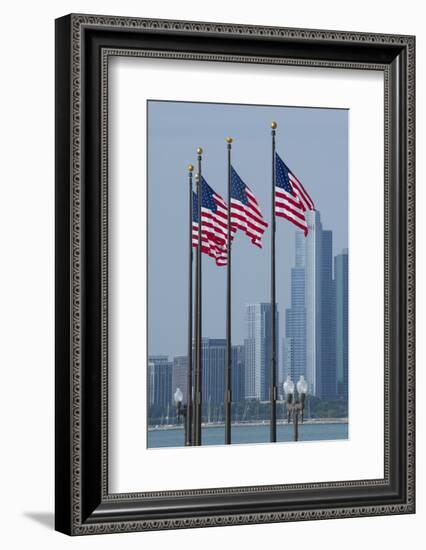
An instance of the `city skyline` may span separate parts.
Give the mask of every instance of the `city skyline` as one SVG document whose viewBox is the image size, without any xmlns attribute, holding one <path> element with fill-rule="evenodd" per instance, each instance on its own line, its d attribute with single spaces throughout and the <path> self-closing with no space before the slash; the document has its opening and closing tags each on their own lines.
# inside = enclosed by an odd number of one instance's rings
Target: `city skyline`
<svg viewBox="0 0 426 550">
<path fill-rule="evenodd" d="M 296 258 L 294 267 L 290 267 L 290 277 L 286 278 L 289 283 L 289 298 L 286 306 L 292 306 L 293 302 L 293 295 L 291 290 L 293 283 L 293 277 L 297 276 L 297 271 L 300 267 L 301 257 L 305 262 L 305 253 L 300 253 L 300 243 L 304 242 L 306 238 L 300 231 L 294 231 L 294 239 L 295 243 L 294 252 Z M 282 306 L 281 302 L 277 300 L 276 305 L 278 318 L 281 307 L 283 307 L 284 314 L 283 316 L 284 320 L 283 325 L 285 326 L 288 321 L 288 316 L 292 308 L 290 307 Z M 308 220 L 320 217 L 320 212 L 317 210 L 305 214 Z M 329 249 L 329 253 L 331 253 L 332 247 L 332 230 L 326 230 L 322 232 L 330 238 Z M 348 255 L 348 247 L 344 247 L 338 254 L 332 256 L 334 262 L 342 254 Z M 249 306 L 261 304 L 270 304 L 267 298 L 261 302 L 247 303 L 244 304 L 244 310 Z M 173 352 L 166 354 L 171 357 L 186 357 L 185 353 Z M 208 338 L 220 340 L 221 338 L 214 335 L 209 335 L 205 338 Z M 311 235 L 315 225 L 311 221 L 310 225 Z M 279 328 L 279 320 L 277 326 L 278 333 L 276 338 L 280 339 Z M 162 355 L 161 350 L 151 355 Z M 347 259 L 345 269 L 348 270 L 348 262 Z M 244 342 L 245 338 L 243 337 L 241 341 L 239 345 Z M 303 295 L 303 302 L 305 301 L 305 297 Z M 320 222 L 321 228 L 322 226 L 322 222 Z M 149 352 L 147 356 L 151 356 Z M 348 291 L 347 286 L 345 291 Z"/>
<path fill-rule="evenodd" d="M 333 256 L 332 252 L 333 232 L 323 228 L 320 212 L 316 211 L 307 213 L 309 233 L 305 240 L 299 234 L 295 234 L 295 251 L 294 266 L 291 270 L 291 307 L 286 310 L 285 334 L 282 342 L 284 375 L 298 378 L 301 374 L 306 378 L 310 392 L 314 395 L 324 398 L 332 398 L 337 395 L 347 398 L 348 374 L 348 249 L 343 249 L 341 253 Z"/>
<path fill-rule="evenodd" d="M 319 211 L 307 217 L 310 230 L 308 239 L 298 231 L 294 233 L 295 247 L 294 264 L 291 268 L 290 284 L 291 290 L 291 307 L 286 309 L 286 325 L 280 330 L 278 307 L 276 312 L 278 397 L 283 399 L 283 383 L 288 375 L 296 382 L 303 375 L 308 384 L 308 394 L 321 399 L 348 401 L 348 248 L 333 256 L 332 251 L 333 232 L 323 228 Z M 245 400 L 269 401 L 271 353 L 271 304 L 266 302 L 245 305 L 245 337 L 243 343 L 232 343 L 232 385 L 233 403 Z M 203 378 L 202 389 L 203 401 L 215 405 L 222 405 L 224 401 L 224 384 L 226 349 L 226 339 L 213 338 L 204 334 L 202 340 Z M 167 362 L 169 371 L 164 374 L 164 385 L 169 388 L 172 381 L 168 404 L 172 404 L 172 393 L 179 387 L 186 402 L 187 368 L 187 356 L 159 356 L 157 360 L 159 374 Z M 156 361 L 155 357 L 149 356 L 149 365 Z M 150 385 L 149 392 L 155 393 L 156 389 Z M 155 379 L 150 371 L 151 380 Z"/>
</svg>

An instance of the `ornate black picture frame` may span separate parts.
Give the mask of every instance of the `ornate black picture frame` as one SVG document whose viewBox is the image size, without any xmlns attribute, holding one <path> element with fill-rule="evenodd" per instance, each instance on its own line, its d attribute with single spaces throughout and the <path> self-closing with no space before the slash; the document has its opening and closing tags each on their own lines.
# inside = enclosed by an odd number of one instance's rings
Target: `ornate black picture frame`
<svg viewBox="0 0 426 550">
<path fill-rule="evenodd" d="M 56 20 L 56 448 L 56 529 L 70 535 L 77 535 L 180 528 L 415 513 L 414 391 L 414 313 L 415 41 L 414 36 L 407 36 L 160 20 L 73 14 Z M 383 71 L 385 85 L 384 108 L 385 130 L 384 156 L 385 266 L 384 281 L 385 387 L 384 479 L 306 484 L 239 487 L 146 493 L 112 494 L 108 492 L 107 445 L 107 405 L 108 401 L 107 354 L 107 231 L 108 225 L 107 204 L 108 180 L 106 144 L 108 115 L 107 86 L 108 57 L 113 55 L 290 65 Z"/>
</svg>

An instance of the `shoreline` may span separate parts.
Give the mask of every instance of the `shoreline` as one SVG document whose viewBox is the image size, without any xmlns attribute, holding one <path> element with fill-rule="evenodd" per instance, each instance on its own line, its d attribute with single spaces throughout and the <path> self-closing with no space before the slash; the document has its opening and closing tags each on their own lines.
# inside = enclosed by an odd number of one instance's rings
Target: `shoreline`
<svg viewBox="0 0 426 550">
<path fill-rule="evenodd" d="M 320 418 L 316 419 L 312 419 L 304 420 L 303 425 L 308 425 L 341 424 L 348 424 L 348 418 Z M 162 425 L 148 425 L 148 432 L 160 431 L 183 430 L 183 424 L 166 424 Z M 265 420 L 266 421 L 240 422 L 233 422 L 231 427 L 251 427 L 262 426 L 266 427 L 269 426 L 269 421 Z M 224 428 L 225 426 L 224 422 L 212 423 L 203 423 L 201 428 Z M 277 426 L 286 425 L 291 425 L 285 420 L 277 420 Z"/>
</svg>

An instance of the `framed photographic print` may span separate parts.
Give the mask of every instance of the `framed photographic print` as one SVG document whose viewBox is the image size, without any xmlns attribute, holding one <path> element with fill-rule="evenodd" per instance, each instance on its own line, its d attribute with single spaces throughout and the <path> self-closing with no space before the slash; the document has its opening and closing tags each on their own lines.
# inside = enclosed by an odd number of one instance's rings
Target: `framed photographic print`
<svg viewBox="0 0 426 550">
<path fill-rule="evenodd" d="M 411 513 L 415 512 L 414 449 L 414 37 L 70 14 L 56 21 L 56 530 L 72 535 Z"/>
</svg>

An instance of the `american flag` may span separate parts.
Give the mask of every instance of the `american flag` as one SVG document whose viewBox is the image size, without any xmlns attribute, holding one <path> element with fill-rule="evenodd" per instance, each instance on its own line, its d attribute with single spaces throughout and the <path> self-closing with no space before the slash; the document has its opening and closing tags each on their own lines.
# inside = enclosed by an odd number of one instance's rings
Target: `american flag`
<svg viewBox="0 0 426 550">
<path fill-rule="evenodd" d="M 305 210 L 315 210 L 314 203 L 306 190 L 302 184 L 286 165 L 276 152 L 275 161 L 275 214 L 286 219 L 305 232 L 305 237 L 308 233 L 308 227 L 305 216 Z"/>
<path fill-rule="evenodd" d="M 201 213 L 202 223 L 201 232 L 202 246 L 201 251 L 213 258 L 218 266 L 226 265 L 227 261 L 227 222 L 228 210 L 227 205 L 223 198 L 213 190 L 203 178 L 201 179 L 202 191 L 202 204 Z M 198 197 L 196 193 L 193 193 L 192 246 L 197 248 L 198 242 Z"/>
<path fill-rule="evenodd" d="M 248 186 L 242 180 L 233 167 L 231 166 L 231 225 L 232 239 L 237 229 L 244 231 L 254 245 L 262 248 L 261 238 L 265 230 L 268 226 L 263 217 L 258 203 L 256 198 Z"/>
</svg>

